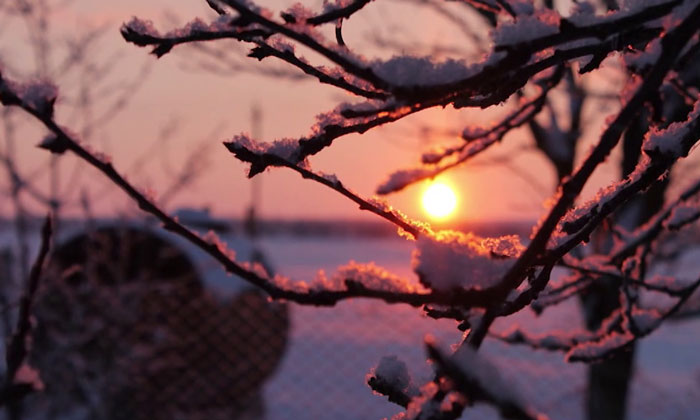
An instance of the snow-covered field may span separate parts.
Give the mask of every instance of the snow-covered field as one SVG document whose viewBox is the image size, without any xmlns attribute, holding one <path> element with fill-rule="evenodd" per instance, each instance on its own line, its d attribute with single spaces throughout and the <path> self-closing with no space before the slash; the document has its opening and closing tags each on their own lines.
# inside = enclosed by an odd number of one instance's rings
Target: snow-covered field
<svg viewBox="0 0 700 420">
<path fill-rule="evenodd" d="M 292 306 L 292 340 L 279 370 L 266 386 L 267 419 L 367 419 L 389 417 L 398 412 L 398 407 L 373 394 L 365 383 L 365 376 L 383 355 L 396 355 L 407 363 L 414 378 L 428 379 L 431 371 L 425 360 L 422 342 L 426 334 L 431 334 L 446 346 L 458 342 L 461 336 L 452 321 L 437 321 L 423 316 L 414 308 L 404 305 L 389 305 L 374 301 L 361 300 L 339 304 L 335 309 Z M 637 369 L 632 390 L 630 419 L 694 419 L 700 410 L 700 320 L 669 323 L 641 342 L 637 355 Z M 585 369 L 583 365 L 565 363 L 562 354 L 531 350 L 522 346 L 510 346 L 488 339 L 481 351 L 499 366 L 504 377 L 534 406 L 554 419 L 574 420 L 583 418 L 583 403 L 585 384 Z M 352 259 L 359 262 L 374 262 L 400 275 L 411 277 L 411 244 L 397 239 L 319 238 L 276 237 L 263 240 L 261 244 L 279 273 L 298 279 L 311 279 L 319 268 L 329 272 Z M 495 328 L 503 329 L 516 322 L 532 331 L 578 328 L 581 322 L 576 300 L 549 310 L 539 319 L 527 311 L 496 324 Z M 469 411 L 465 418 L 476 419 L 499 418 L 490 408 L 480 407 Z M 700 252 L 691 251 L 682 263 L 683 269 L 697 274 Z M 232 248 L 246 248 L 240 241 L 231 240 Z"/>
<path fill-rule="evenodd" d="M 332 418 L 339 420 L 387 418 L 400 411 L 399 407 L 372 393 L 364 377 L 382 356 L 395 355 L 407 363 L 414 378 L 421 382 L 431 377 L 431 371 L 425 360 L 423 342 L 428 333 L 445 346 L 457 343 L 462 335 L 453 321 L 427 319 L 418 309 L 403 305 L 389 305 L 378 301 L 358 300 L 342 303 L 333 308 L 319 308 L 291 305 L 292 326 L 290 343 L 280 367 L 264 388 L 267 420 Z M 669 323 L 642 341 L 637 354 L 637 366 L 630 403 L 630 419 L 695 419 L 700 409 L 700 319 Z M 500 367 L 502 376 L 528 401 L 552 419 L 583 420 L 583 402 L 585 386 L 585 365 L 564 363 L 563 354 L 532 350 L 522 346 L 510 346 L 488 338 L 481 352 Z M 311 279 L 320 268 L 331 274 L 336 267 L 349 261 L 374 262 L 401 276 L 412 278 L 411 263 L 412 244 L 401 239 L 275 236 L 262 239 L 260 244 L 277 272 L 295 279 Z M 495 329 L 504 329 L 515 323 L 533 332 L 579 328 L 582 324 L 577 301 L 573 300 L 566 304 L 550 309 L 539 319 L 528 310 L 496 323 Z M 180 242 L 197 263 L 213 292 L 226 295 L 246 286 L 223 272 L 198 251 Z M 679 264 L 680 269 L 695 278 L 700 271 L 700 248 L 689 251 Z M 223 237 L 243 259 L 251 249 L 245 238 Z M 499 418 L 490 407 L 477 407 L 468 411 L 464 418 L 473 419 Z"/>
</svg>

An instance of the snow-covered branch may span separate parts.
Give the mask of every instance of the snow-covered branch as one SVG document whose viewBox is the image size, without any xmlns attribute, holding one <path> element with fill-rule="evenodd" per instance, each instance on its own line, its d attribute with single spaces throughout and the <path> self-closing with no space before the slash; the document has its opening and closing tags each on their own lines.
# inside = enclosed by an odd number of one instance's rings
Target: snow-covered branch
<svg viewBox="0 0 700 420">
<path fill-rule="evenodd" d="M 502 416 L 506 418 L 535 420 L 544 418 L 525 405 L 517 394 L 499 373 L 497 368 L 486 359 L 469 346 L 462 346 L 450 357 L 440 349 L 429 339 L 426 344 L 428 355 L 438 365 L 438 372 L 451 380 L 455 390 L 461 393 L 471 402 L 483 401 L 493 405 L 498 409 Z M 423 419 L 440 418 L 435 414 L 423 411 Z"/>
</svg>

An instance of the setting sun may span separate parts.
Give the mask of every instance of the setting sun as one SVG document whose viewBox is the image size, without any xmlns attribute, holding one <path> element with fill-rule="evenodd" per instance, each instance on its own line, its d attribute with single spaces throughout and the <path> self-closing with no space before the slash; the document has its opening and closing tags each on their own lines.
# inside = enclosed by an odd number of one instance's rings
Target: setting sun
<svg viewBox="0 0 700 420">
<path fill-rule="evenodd" d="M 457 204 L 457 196 L 451 187 L 443 183 L 435 182 L 430 185 L 425 191 L 422 198 L 423 207 L 430 217 L 437 219 L 444 219 L 455 211 Z"/>
</svg>

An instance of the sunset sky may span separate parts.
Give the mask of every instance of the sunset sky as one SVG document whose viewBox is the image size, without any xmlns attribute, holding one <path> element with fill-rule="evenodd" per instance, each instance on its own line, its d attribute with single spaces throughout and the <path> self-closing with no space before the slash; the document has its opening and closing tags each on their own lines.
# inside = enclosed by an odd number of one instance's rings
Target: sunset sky
<svg viewBox="0 0 700 420">
<path fill-rule="evenodd" d="M 95 129 L 90 140 L 92 148 L 109 154 L 115 163 L 134 183 L 159 195 L 166 190 L 174 174 L 187 164 L 187 156 L 205 149 L 202 175 L 166 205 L 171 211 L 180 206 L 210 207 L 215 215 L 240 217 L 250 201 L 251 182 L 245 178 L 245 167 L 226 151 L 220 142 L 252 129 L 251 115 L 254 105 L 262 110 L 262 139 L 269 141 L 284 137 L 298 137 L 308 133 L 316 115 L 352 98 L 336 88 L 321 86 L 310 78 L 277 78 L 258 74 L 262 70 L 281 70 L 298 73 L 270 58 L 260 63 L 245 57 L 248 48 L 225 43 L 207 44 L 232 50 L 230 56 L 247 67 L 241 71 L 230 70 L 217 75 L 201 68 L 202 55 L 190 47 L 175 48 L 173 52 L 158 60 L 145 49 L 126 44 L 119 34 L 119 25 L 134 16 L 153 21 L 160 30 L 167 30 L 198 16 L 208 20 L 214 17 L 203 0 L 164 1 L 127 0 L 116 2 L 77 0 L 51 14 L 52 52 L 49 65 L 55 69 L 65 57 L 66 40 L 99 27 L 105 30 L 90 52 L 96 63 L 109 63 L 110 77 L 91 91 L 101 92 L 101 86 L 123 85 L 139 78 L 144 64 L 149 66 L 146 80 L 129 95 L 128 106 L 115 118 Z M 417 165 L 421 152 L 438 143 L 454 144 L 460 139 L 423 131 L 421 127 L 459 133 L 467 124 L 487 125 L 509 108 L 509 103 L 493 111 L 433 109 L 364 134 L 343 137 L 310 160 L 313 168 L 335 174 L 348 187 L 369 198 L 378 184 L 392 171 Z M 542 204 L 554 189 L 554 173 L 546 160 L 530 147 L 528 131 L 516 130 L 486 155 L 454 171 L 441 180 L 456 188 L 459 203 L 453 220 L 536 219 L 544 209 Z M 344 26 L 345 42 L 368 57 L 389 58 L 411 47 L 421 56 L 432 52 L 422 47 L 431 45 L 462 49 L 461 57 L 478 61 L 480 52 L 470 47 L 463 34 L 433 12 L 398 1 L 373 2 Z M 373 216 L 359 213 L 353 203 L 321 185 L 302 180 L 298 175 L 286 169 L 273 169 L 262 175 L 262 216 L 274 218 L 366 219 Z M 60 181 L 74 203 L 86 183 L 95 214 L 109 215 L 130 209 L 122 195 L 93 170 L 83 166 L 79 177 L 71 178 L 76 158 L 62 157 Z M 24 76 L 37 65 L 30 51 L 26 27 L 15 17 L 0 31 L 0 57 L 13 76 Z M 18 128 L 25 135 L 18 145 L 19 165 L 27 174 L 48 163 L 48 153 L 35 148 L 43 133 L 21 116 L 15 117 Z M 84 113 L 74 111 L 74 100 L 80 91 L 80 73 L 72 72 L 54 78 L 61 91 L 57 120 L 79 132 Z M 427 219 L 420 202 L 425 183 L 387 197 L 388 202 L 413 217 Z M 600 133 L 599 123 L 606 113 L 589 118 L 587 137 Z M 93 113 L 98 116 L 106 107 L 98 93 L 92 92 Z M 401 43 L 393 49 L 378 47 L 376 38 Z M 269 1 L 261 3 L 278 10 L 293 2 Z M 616 174 L 609 166 L 598 174 L 598 181 Z M 44 188 L 49 182 L 44 170 L 35 181 Z M 487 39 L 487 32 L 475 22 L 474 32 Z M 80 215 L 80 206 L 72 205 L 65 212 Z M 156 143 L 161 132 L 166 132 L 167 143 Z M 0 205 L 2 215 L 10 211 L 9 202 Z M 592 182 L 588 194 L 594 193 L 599 182 Z M 434 57 L 460 57 L 456 52 Z M 505 155 L 512 157 L 506 163 L 500 162 Z M 320 8 L 320 1 L 306 3 Z M 306 57 L 321 62 L 310 52 Z"/>
</svg>

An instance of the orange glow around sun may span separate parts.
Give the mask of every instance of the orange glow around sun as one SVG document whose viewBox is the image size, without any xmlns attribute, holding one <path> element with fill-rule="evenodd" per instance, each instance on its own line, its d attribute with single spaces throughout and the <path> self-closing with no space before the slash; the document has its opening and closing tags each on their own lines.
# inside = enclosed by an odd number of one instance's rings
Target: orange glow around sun
<svg viewBox="0 0 700 420">
<path fill-rule="evenodd" d="M 422 203 L 424 211 L 432 218 L 438 220 L 446 219 L 448 217 L 456 210 L 457 204 L 457 196 L 453 189 L 445 183 L 439 182 L 432 182 L 424 192 L 422 198 Z"/>
</svg>

